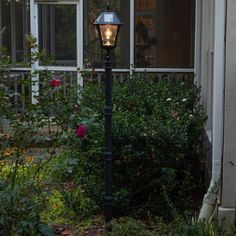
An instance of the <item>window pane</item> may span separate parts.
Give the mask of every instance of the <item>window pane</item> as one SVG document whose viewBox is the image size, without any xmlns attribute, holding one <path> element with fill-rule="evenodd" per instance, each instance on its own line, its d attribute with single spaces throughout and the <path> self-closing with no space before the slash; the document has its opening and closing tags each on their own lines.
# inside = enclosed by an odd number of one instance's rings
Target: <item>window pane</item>
<svg viewBox="0 0 236 236">
<path fill-rule="evenodd" d="M 53 57 L 53 65 L 64 66 L 71 65 L 76 66 L 76 5 L 60 5 L 40 4 L 39 7 L 39 49 L 45 51 L 49 55 Z"/>
<path fill-rule="evenodd" d="M 194 32 L 195 0 L 135 0 L 135 67 L 159 67 L 186 68 L 193 67 L 194 39 Z"/>
<path fill-rule="evenodd" d="M 6 0 L 2 0 L 1 3 L 1 7 L 0 11 L 1 17 L 1 29 L 5 29 L 4 30 L 2 34 L 2 44 L 1 46 L 8 48 L 9 52 L 11 49 L 11 18 L 10 3 Z"/>
<path fill-rule="evenodd" d="M 15 7 L 14 11 L 15 19 L 13 16 L 13 21 L 15 25 L 12 25 L 12 29 L 15 31 L 12 30 L 12 34 L 13 42 L 12 48 L 14 48 L 15 52 L 13 50 L 13 56 L 16 60 L 17 61 L 23 61 L 25 58 L 25 54 L 29 53 L 29 48 L 27 47 L 26 38 L 26 34 L 29 34 L 29 4 L 28 0 L 17 0 L 19 1 L 15 1 Z"/>
<path fill-rule="evenodd" d="M 84 3 L 84 60 L 84 64 L 86 68 L 103 68 L 103 59 L 104 50 L 102 50 L 99 41 L 98 35 L 95 28 L 93 24 L 94 22 L 101 12 L 101 11 L 106 9 L 106 5 L 104 1 L 90 0 L 86 0 Z M 121 20 L 124 24 L 121 28 L 120 33 L 117 44 L 117 48 L 114 51 L 113 60 L 115 68 L 129 68 L 130 64 L 130 2 L 125 0 L 114 0 L 110 1 L 112 10 L 118 13 Z"/>
<path fill-rule="evenodd" d="M 1 0 L 1 7 L 0 11 L 1 23 L 0 28 L 4 29 L 1 42 L 4 47 L 8 48 L 9 52 L 11 52 L 13 60 L 19 61 L 23 60 L 25 54 L 29 52 L 27 46 L 26 39 L 25 35 L 29 33 L 29 0 L 14 0 L 10 1 L 6 0 Z"/>
</svg>

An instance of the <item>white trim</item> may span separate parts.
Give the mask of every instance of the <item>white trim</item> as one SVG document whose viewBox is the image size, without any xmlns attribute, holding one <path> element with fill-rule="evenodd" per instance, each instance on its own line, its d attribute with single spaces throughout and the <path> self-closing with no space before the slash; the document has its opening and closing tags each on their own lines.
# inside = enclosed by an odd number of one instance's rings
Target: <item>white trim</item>
<svg viewBox="0 0 236 236">
<path fill-rule="evenodd" d="M 120 73 L 118 72 L 123 73 L 129 73 L 130 71 L 130 69 L 112 69 L 112 72 L 115 72 Z M 95 71 L 98 72 L 105 72 L 105 70 L 100 68 L 95 68 Z M 84 71 L 91 71 L 94 69 L 84 69 Z"/>
<path fill-rule="evenodd" d="M 208 83 L 206 83 L 209 78 L 206 77 L 207 65 L 206 66 L 207 59 L 206 61 L 207 53 L 206 54 L 207 49 L 206 48 L 208 44 L 208 35 L 209 33 L 207 28 L 208 26 L 209 17 L 207 9 L 209 4 L 209 0 L 204 0 L 201 5 L 201 25 L 200 44 L 200 52 L 199 50 L 200 56 L 199 66 L 200 68 L 200 72 L 198 75 L 197 85 L 200 86 L 201 86 L 201 103 L 206 104 L 207 107 L 206 93 L 208 93 L 207 88 L 208 90 L 207 84 Z"/>
<path fill-rule="evenodd" d="M 194 62 L 194 70 L 195 78 L 194 80 L 195 84 L 200 85 L 201 78 L 200 73 L 201 75 L 201 33 L 202 15 L 202 10 L 201 12 L 202 6 L 202 0 L 197 0 L 195 3 L 195 43 Z"/>
<path fill-rule="evenodd" d="M 215 21 L 214 30 L 214 53 L 213 57 L 214 61 L 213 76 L 213 118 L 212 131 L 213 137 L 212 142 L 213 146 L 212 153 L 213 158 L 212 169 L 212 178 L 215 179 L 220 177 L 221 171 L 221 165 L 223 149 L 223 125 L 224 103 L 224 73 L 225 65 L 224 67 L 225 61 L 225 44 L 224 40 L 225 34 L 225 1 L 221 0 L 215 0 L 215 16 L 214 23 Z"/>
<path fill-rule="evenodd" d="M 194 71 L 194 69 L 192 68 L 135 68 L 134 71 L 139 72 L 158 72 L 163 73 L 167 72 L 168 74 L 168 72 L 173 73 L 171 72 L 176 73 L 193 73 Z"/>
<path fill-rule="evenodd" d="M 70 5 L 68 4 L 77 4 L 79 0 L 72 0 L 68 1 L 70 0 L 66 1 L 58 0 L 52 1 L 48 0 L 44 1 L 46 0 L 35 0 L 35 3 L 40 4 L 48 4 L 53 5 L 58 4 L 56 5 L 61 4 L 66 5 L 66 4 Z"/>
<path fill-rule="evenodd" d="M 134 0 L 130 0 L 130 70 L 131 74 L 134 66 L 135 61 L 134 63 L 134 49 L 135 51 L 134 44 L 134 33 L 135 35 L 134 26 L 135 9 L 135 5 Z"/>
<path fill-rule="evenodd" d="M 73 67 L 57 66 L 37 66 L 35 70 L 41 71 L 47 69 L 45 70 L 54 71 L 77 71 L 78 69 L 77 67 Z M 16 68 L 11 68 L 11 71 L 20 71 L 24 72 L 25 71 L 29 71 L 33 69 L 31 68 L 15 67 Z"/>
<path fill-rule="evenodd" d="M 36 41 L 37 46 L 38 44 L 38 9 L 37 5 L 34 0 L 30 0 L 30 30 L 33 37 L 35 37 Z M 32 96 L 31 102 L 32 100 L 32 104 L 36 104 L 37 103 L 37 99 L 34 97 L 39 95 L 39 77 L 37 74 L 36 76 L 32 76 L 32 84 L 31 88 Z M 31 73 L 34 74 L 37 69 L 39 62 L 37 61 L 33 63 L 31 67 Z M 35 53 L 38 51 L 38 47 L 36 47 L 31 49 L 31 53 Z"/>
<path fill-rule="evenodd" d="M 217 203 L 217 196 L 220 188 L 222 175 L 221 173 L 222 171 L 223 143 L 224 102 L 224 90 L 225 50 L 225 44 L 224 40 L 225 36 L 225 1 L 221 0 L 215 0 L 214 15 L 214 43 L 213 66 L 213 105 L 212 128 L 212 176 L 208 190 L 204 197 L 203 204 L 201 208 L 198 220 L 209 220 L 213 216 L 215 207 Z"/>
<path fill-rule="evenodd" d="M 134 70 L 135 72 L 139 72 L 162 73 L 193 73 L 194 71 L 194 69 L 192 68 L 188 69 L 182 68 L 135 68 Z M 46 69 L 50 71 L 78 71 L 78 68 L 76 67 L 55 66 L 39 66 L 38 65 L 37 70 L 41 71 Z M 122 72 L 126 73 L 130 73 L 130 69 L 112 69 L 113 72 L 122 73 Z M 30 68 L 24 68 L 18 67 L 10 69 L 13 71 L 28 71 L 32 69 Z M 99 68 L 95 68 L 95 71 L 98 72 L 103 72 L 106 70 Z M 91 71 L 94 69 L 83 69 L 83 71 Z"/>
<path fill-rule="evenodd" d="M 30 28 L 32 36 L 35 37 L 36 41 L 37 46 L 39 41 L 38 38 L 38 9 L 37 4 L 33 1 L 35 0 L 30 0 Z M 38 51 L 38 47 L 34 48 L 32 50 L 33 54 L 34 53 Z M 32 65 L 36 67 L 37 67 L 39 62 L 37 61 Z"/>
<path fill-rule="evenodd" d="M 77 4 L 76 18 L 77 28 L 76 26 L 77 46 L 76 44 L 77 52 L 77 72 L 78 70 L 77 77 L 77 84 L 82 87 L 83 87 L 83 79 L 79 71 L 83 70 L 83 30 L 84 26 L 83 17 L 84 12 L 83 11 L 83 0 L 80 0 Z"/>
<path fill-rule="evenodd" d="M 193 73 L 194 71 L 194 69 L 176 68 L 134 68 L 134 71 L 137 72 L 157 73 Z M 130 72 L 130 69 L 112 69 L 113 72 L 128 72 L 126 73 Z M 98 72 L 103 72 L 106 70 L 98 68 L 97 70 L 95 67 L 95 71 Z M 92 69 L 84 69 L 84 71 L 92 71 Z"/>
<path fill-rule="evenodd" d="M 28 68 L 18 67 L 20 68 L 15 67 L 17 68 L 11 68 L 11 71 L 21 71 L 23 72 L 27 71 L 31 71 L 32 69 L 33 68 Z"/>
<path fill-rule="evenodd" d="M 54 71 L 77 71 L 77 67 L 71 67 L 67 66 L 69 67 L 61 66 L 39 66 L 38 65 L 37 70 L 41 71 L 47 69 L 45 70 Z"/>
</svg>

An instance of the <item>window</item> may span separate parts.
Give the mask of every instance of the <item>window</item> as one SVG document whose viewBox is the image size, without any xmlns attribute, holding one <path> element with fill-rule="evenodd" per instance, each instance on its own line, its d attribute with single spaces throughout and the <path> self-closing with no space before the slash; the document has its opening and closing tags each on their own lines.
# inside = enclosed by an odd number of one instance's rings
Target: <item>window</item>
<svg viewBox="0 0 236 236">
<path fill-rule="evenodd" d="M 4 47 L 8 48 L 9 52 L 11 49 L 11 17 L 10 4 L 11 3 L 6 0 L 1 1 L 1 0 L 0 1 L 1 2 L 0 18 L 1 18 L 0 20 L 1 24 L 0 27 L 2 31 L 2 37 L 1 44 L 0 46 L 4 46 Z"/>
<path fill-rule="evenodd" d="M 186 70 L 193 70 L 194 62 L 195 6 L 195 0 L 135 0 L 131 1 L 123 0 L 110 0 L 111 9 L 117 13 L 124 24 L 120 30 L 117 47 L 113 52 L 113 69 L 130 69 L 131 64 L 141 71 L 157 71 L 161 68 L 166 68 L 167 72 L 176 68 Z M 32 16 L 35 15 L 35 21 L 31 22 L 32 32 L 37 39 L 40 51 L 45 51 L 48 55 L 52 55 L 53 59 L 51 66 L 65 66 L 84 69 L 103 68 L 104 52 L 101 48 L 96 30 L 93 24 L 98 15 L 105 9 L 107 1 L 91 0 L 34 0 L 35 6 L 32 6 Z M 12 55 L 13 60 L 21 61 L 29 51 L 26 41 L 25 35 L 30 32 L 30 0 L 0 0 L 0 29 L 5 28 L 2 38 L 0 36 L 0 46 L 4 46 L 8 48 Z M 130 19 L 133 14 L 134 18 Z"/>
<path fill-rule="evenodd" d="M 9 52 L 11 52 L 13 60 L 18 61 L 22 61 L 24 57 L 29 51 L 26 41 L 26 36 L 29 32 L 29 1 L 27 0 L 0 0 L 1 3 L 0 14 L 1 21 L 0 28 L 4 29 L 1 42 L 1 46 L 8 48 Z"/>
<path fill-rule="evenodd" d="M 85 0 L 84 3 L 84 68 L 103 68 L 103 56 L 104 51 L 101 48 L 96 30 L 93 24 L 97 17 L 98 17 L 102 10 L 106 9 L 106 6 L 103 1 L 91 0 Z M 121 27 L 119 40 L 117 43 L 117 47 L 114 51 L 113 57 L 114 67 L 117 68 L 130 68 L 130 2 L 125 0 L 111 0 L 111 7 L 119 16 L 121 20 L 125 25 Z"/>
<path fill-rule="evenodd" d="M 155 67 L 170 68 L 189 68 L 193 67 L 194 37 L 194 21 L 195 11 L 194 13 L 195 0 L 135 0 L 135 43 L 134 47 L 135 53 L 135 67 L 151 68 Z"/>
<path fill-rule="evenodd" d="M 64 66 L 76 66 L 76 12 L 76 5 L 46 4 L 39 4 L 39 50 L 45 52 L 49 55 L 53 57 L 53 65 Z"/>
</svg>

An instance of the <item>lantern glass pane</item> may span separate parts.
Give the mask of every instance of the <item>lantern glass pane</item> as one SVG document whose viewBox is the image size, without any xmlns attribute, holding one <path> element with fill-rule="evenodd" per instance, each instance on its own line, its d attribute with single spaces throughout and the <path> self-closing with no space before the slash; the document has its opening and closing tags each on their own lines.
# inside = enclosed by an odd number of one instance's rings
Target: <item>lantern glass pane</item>
<svg viewBox="0 0 236 236">
<path fill-rule="evenodd" d="M 113 47 L 115 46 L 117 33 L 118 27 L 117 25 L 100 25 L 100 30 L 102 41 L 102 45 L 105 47 Z"/>
</svg>

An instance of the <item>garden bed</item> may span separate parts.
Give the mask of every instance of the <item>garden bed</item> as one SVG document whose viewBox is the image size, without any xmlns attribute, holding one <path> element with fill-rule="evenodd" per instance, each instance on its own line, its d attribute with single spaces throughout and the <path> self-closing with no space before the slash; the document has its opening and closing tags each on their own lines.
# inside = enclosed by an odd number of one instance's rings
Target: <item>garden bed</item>
<svg viewBox="0 0 236 236">
<path fill-rule="evenodd" d="M 46 70 L 35 73 L 40 75 L 40 93 L 35 95 L 16 92 L 9 83 L 5 83 L 6 74 L 0 73 L 0 200 L 0 234 L 5 236 L 16 235 L 45 235 L 99 235 L 104 233 L 104 221 L 102 217 L 104 197 L 104 106 L 103 83 L 89 83 L 78 93 L 79 88 L 67 85 L 66 79 Z M 113 126 L 112 130 L 113 140 L 113 214 L 115 219 L 112 228 L 116 229 L 105 236 L 122 235 L 118 232 L 126 232 L 130 236 L 167 235 L 174 226 L 182 232 L 199 226 L 181 228 L 179 224 L 184 225 L 185 212 L 192 216 L 199 206 L 196 206 L 196 195 L 202 187 L 200 167 L 202 132 L 206 118 L 199 100 L 200 90 L 195 85 L 179 80 L 160 80 L 158 75 L 151 76 L 135 74 L 120 81 L 115 79 L 113 87 Z M 18 82 L 20 87 L 33 87 L 32 77 L 36 75 L 29 72 Z M 33 62 L 41 56 L 34 54 L 32 60 Z M 37 104 L 30 104 L 33 95 Z M 16 109 L 20 104 L 24 104 L 24 109 Z M 174 225 L 177 218 L 180 218 L 178 226 Z"/>
</svg>

